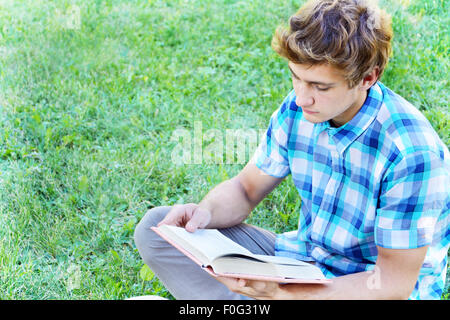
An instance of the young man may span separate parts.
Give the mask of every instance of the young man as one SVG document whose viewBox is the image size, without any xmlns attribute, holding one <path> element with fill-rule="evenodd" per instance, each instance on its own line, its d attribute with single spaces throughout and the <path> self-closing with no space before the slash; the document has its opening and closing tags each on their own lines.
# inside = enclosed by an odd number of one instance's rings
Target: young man
<svg viewBox="0 0 450 320">
<path fill-rule="evenodd" d="M 277 30 L 272 47 L 282 56 L 288 59 L 288 66 L 292 74 L 293 90 L 271 117 L 267 133 L 252 159 L 237 176 L 216 186 L 200 203 L 155 208 L 149 211 L 136 228 L 135 241 L 142 258 L 177 299 L 237 299 L 241 298 L 274 299 L 440 299 L 445 283 L 450 235 L 449 227 L 450 195 L 450 153 L 424 116 L 406 101 L 378 81 L 388 61 L 392 34 L 389 18 L 385 12 L 363 0 L 317 0 L 308 2 L 290 20 L 290 30 Z M 255 253 L 286 256 L 315 263 L 334 282 L 326 285 L 279 284 L 272 282 L 222 278 L 214 279 L 150 230 L 151 226 L 164 223 L 182 226 L 193 233 L 197 228 L 219 228 L 222 233 Z M 302 200 L 298 230 L 279 235 L 242 223 L 256 205 L 290 173 Z"/>
</svg>

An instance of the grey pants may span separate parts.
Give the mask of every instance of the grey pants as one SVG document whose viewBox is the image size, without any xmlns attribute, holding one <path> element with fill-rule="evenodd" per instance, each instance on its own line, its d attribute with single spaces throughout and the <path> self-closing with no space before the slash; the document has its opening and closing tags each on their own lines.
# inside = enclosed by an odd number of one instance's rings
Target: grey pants
<svg viewBox="0 0 450 320">
<path fill-rule="evenodd" d="M 170 206 L 153 208 L 146 213 L 135 229 L 134 240 L 140 255 L 144 261 L 176 299 L 216 299 L 221 300 L 230 299 L 249 299 L 231 291 L 225 286 L 216 280 L 187 257 L 156 234 L 150 228 L 157 225 L 170 210 Z M 246 224 L 240 224 L 230 228 L 218 229 L 221 233 L 256 254 L 274 255 L 275 234 L 269 231 Z"/>
</svg>

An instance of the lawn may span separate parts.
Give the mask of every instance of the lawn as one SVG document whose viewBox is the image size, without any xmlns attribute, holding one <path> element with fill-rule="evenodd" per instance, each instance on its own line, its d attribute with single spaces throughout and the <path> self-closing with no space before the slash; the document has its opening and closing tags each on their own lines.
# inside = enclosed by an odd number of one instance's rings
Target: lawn
<svg viewBox="0 0 450 320">
<path fill-rule="evenodd" d="M 210 188 L 237 173 L 252 154 L 252 144 L 243 154 L 244 161 L 229 156 L 220 146 L 227 133 L 242 129 L 251 133 L 264 131 L 271 114 L 291 88 L 289 73 L 285 62 L 272 51 L 270 43 L 274 30 L 299 8 L 299 1 L 170 0 L 50 1 L 0 1 L 0 299 L 118 299 L 147 294 L 170 296 L 158 280 L 142 263 L 133 242 L 133 233 L 136 224 L 148 209 L 156 206 L 200 201 Z M 385 1 L 380 4 L 389 9 L 394 21 L 394 55 L 381 81 L 415 105 L 425 114 L 446 144 L 450 146 L 450 114 L 448 109 L 449 17 L 447 1 Z M 301 204 L 291 180 L 287 179 L 257 207 L 249 218 L 249 222 L 280 232 L 295 228 L 298 209 Z M 203 158 L 193 154 L 189 164 L 178 161 L 176 132 L 191 133 L 192 154 L 203 148 Z M 448 286 L 443 298 L 448 298 Z"/>
</svg>

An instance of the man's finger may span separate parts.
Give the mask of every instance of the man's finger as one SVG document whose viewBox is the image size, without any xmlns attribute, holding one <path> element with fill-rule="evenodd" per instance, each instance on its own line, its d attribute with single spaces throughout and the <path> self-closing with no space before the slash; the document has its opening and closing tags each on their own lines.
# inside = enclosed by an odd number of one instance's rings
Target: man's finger
<svg viewBox="0 0 450 320">
<path fill-rule="evenodd" d="M 189 232 L 194 232 L 199 228 L 203 228 L 207 226 L 210 221 L 211 217 L 210 213 L 204 209 L 196 208 L 197 209 L 193 212 L 192 217 L 186 224 L 185 229 Z"/>
<path fill-rule="evenodd" d="M 171 209 L 163 219 L 158 223 L 158 227 L 164 224 L 168 224 L 170 225 L 174 224 L 175 220 L 175 218 L 179 215 L 177 214 L 181 211 L 179 206 L 176 205 L 171 208 Z"/>
<path fill-rule="evenodd" d="M 184 205 L 174 205 L 164 218 L 164 219 L 160 221 L 157 226 L 159 226 L 165 224 L 179 226 L 184 218 L 186 212 L 186 208 L 190 208 L 190 206 Z"/>
</svg>

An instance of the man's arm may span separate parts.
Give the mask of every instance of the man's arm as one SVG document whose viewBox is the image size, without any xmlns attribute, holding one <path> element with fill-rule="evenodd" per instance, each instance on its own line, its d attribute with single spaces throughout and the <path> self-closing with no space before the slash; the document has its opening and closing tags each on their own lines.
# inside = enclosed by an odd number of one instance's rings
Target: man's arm
<svg viewBox="0 0 450 320">
<path fill-rule="evenodd" d="M 180 205 L 175 205 L 159 225 L 164 224 L 169 224 L 184 227 L 188 231 L 192 232 L 199 228 L 223 228 L 232 226 L 238 224 L 243 221 L 265 196 L 271 192 L 283 179 L 274 177 L 266 174 L 253 163 L 248 163 L 238 175 L 230 179 L 219 184 L 210 191 L 199 204 L 192 203 Z"/>
<path fill-rule="evenodd" d="M 266 174 L 253 163 L 248 163 L 238 175 L 228 180 L 223 182 L 210 191 L 199 204 L 200 208 L 203 208 L 211 212 L 211 220 L 207 227 L 210 228 L 223 228 L 232 226 L 241 223 L 260 202 L 284 179 L 282 178 L 277 178 Z"/>
<path fill-rule="evenodd" d="M 375 268 L 373 271 L 355 273 L 334 278 L 332 284 L 317 285 L 307 284 L 309 285 L 295 284 L 280 285 L 274 282 L 250 281 L 241 279 L 237 280 L 229 278 L 219 278 L 219 280 L 226 285 L 233 291 L 258 299 L 363 299 L 407 299 L 411 293 L 417 281 L 418 275 L 426 254 L 428 246 L 412 249 L 402 249 L 400 250 L 383 248 L 378 246 L 378 256 Z"/>
</svg>

